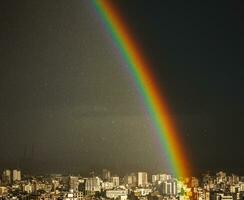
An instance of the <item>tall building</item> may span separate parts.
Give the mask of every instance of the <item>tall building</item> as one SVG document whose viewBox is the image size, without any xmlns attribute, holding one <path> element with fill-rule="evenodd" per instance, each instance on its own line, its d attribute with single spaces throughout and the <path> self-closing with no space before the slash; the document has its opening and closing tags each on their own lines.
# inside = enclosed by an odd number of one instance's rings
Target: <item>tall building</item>
<svg viewBox="0 0 244 200">
<path fill-rule="evenodd" d="M 101 181 L 99 177 L 90 177 L 92 178 L 87 178 L 85 182 L 85 190 L 86 194 L 91 195 L 101 191 Z"/>
<path fill-rule="evenodd" d="M 140 187 L 144 187 L 147 186 L 148 183 L 147 174 L 146 172 L 138 172 L 138 180 L 137 178 L 138 182 L 138 186 Z"/>
<path fill-rule="evenodd" d="M 103 169 L 102 173 L 102 177 L 103 181 L 110 181 L 110 178 L 111 174 L 109 170 L 105 169 Z"/>
<path fill-rule="evenodd" d="M 21 179 L 21 171 L 16 169 L 14 169 L 12 174 L 12 178 L 13 182 L 18 181 L 22 180 Z"/>
<path fill-rule="evenodd" d="M 2 176 L 2 180 L 3 184 L 7 184 L 7 185 L 11 183 L 11 171 L 9 169 L 5 169 L 7 170 L 4 170 Z"/>
<path fill-rule="evenodd" d="M 112 182 L 114 187 L 118 187 L 119 185 L 119 177 L 118 176 L 114 176 L 112 177 L 111 178 L 111 182 Z"/>
<path fill-rule="evenodd" d="M 167 180 L 169 181 L 164 181 L 161 186 L 162 186 L 162 193 L 168 195 L 177 195 L 177 181 L 174 180 L 174 181 Z"/>
<path fill-rule="evenodd" d="M 75 192 L 79 191 L 78 190 L 79 185 L 79 181 L 78 177 L 74 176 L 70 176 L 69 179 L 69 190 Z"/>
</svg>

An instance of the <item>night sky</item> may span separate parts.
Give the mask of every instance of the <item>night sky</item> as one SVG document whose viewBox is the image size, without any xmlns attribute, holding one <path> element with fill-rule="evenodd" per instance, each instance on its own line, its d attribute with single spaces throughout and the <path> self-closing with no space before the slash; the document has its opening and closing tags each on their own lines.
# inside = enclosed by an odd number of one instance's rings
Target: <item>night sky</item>
<svg viewBox="0 0 244 200">
<path fill-rule="evenodd" d="M 87 173 L 92 170 L 101 171 L 102 168 L 108 168 L 117 173 L 122 173 L 145 169 L 150 172 L 164 170 L 162 154 L 155 146 L 151 132 L 150 123 L 144 113 L 143 105 L 129 75 L 101 27 L 99 20 L 88 0 L 44 0 L 40 1 L 24 0 L 1 1 L 0 12 L 0 122 L 0 168 L 20 168 L 29 173 L 50 172 L 62 172 Z M 244 118 L 244 58 L 244 26 L 244 5 L 241 0 L 217 1 L 209 0 L 201 1 L 123 0 L 117 0 L 115 4 L 132 33 L 157 77 L 157 83 L 163 90 L 170 107 L 172 118 L 176 121 L 180 137 L 184 139 L 184 144 L 190 151 L 188 156 L 195 169 L 193 173 L 222 170 L 244 174 L 244 152 L 243 148 L 244 134 L 243 128 Z"/>
</svg>

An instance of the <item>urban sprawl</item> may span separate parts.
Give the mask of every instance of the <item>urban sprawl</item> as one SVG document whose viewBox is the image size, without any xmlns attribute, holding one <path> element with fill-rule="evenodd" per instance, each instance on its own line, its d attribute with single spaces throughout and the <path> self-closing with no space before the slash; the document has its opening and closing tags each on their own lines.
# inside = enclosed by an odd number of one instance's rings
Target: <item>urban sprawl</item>
<svg viewBox="0 0 244 200">
<path fill-rule="evenodd" d="M 2 171 L 2 177 L 0 183 L 0 199 L 41 199 L 46 200 L 50 199 L 57 200 L 61 199 L 70 200 L 103 200 L 112 199 L 125 200 L 129 199 L 136 200 L 169 200 L 173 199 L 186 200 L 244 200 L 244 177 L 232 174 L 227 174 L 222 171 L 219 172 L 214 175 L 210 175 L 209 173 L 203 174 L 201 178 L 192 177 L 188 178 L 176 178 L 169 174 L 161 173 L 149 176 L 147 172 L 141 172 L 131 173 L 121 177 L 111 173 L 108 169 L 104 169 L 99 177 L 94 174 L 96 173 L 92 173 L 87 177 L 56 174 L 34 176 L 22 174 L 19 169 L 10 170 L 10 168 Z"/>
</svg>

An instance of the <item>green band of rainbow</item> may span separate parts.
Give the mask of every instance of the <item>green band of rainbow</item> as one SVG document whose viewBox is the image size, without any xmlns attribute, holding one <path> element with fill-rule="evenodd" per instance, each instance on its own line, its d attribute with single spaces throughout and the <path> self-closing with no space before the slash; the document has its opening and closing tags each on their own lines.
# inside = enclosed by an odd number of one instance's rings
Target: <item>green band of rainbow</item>
<svg viewBox="0 0 244 200">
<path fill-rule="evenodd" d="M 127 26 L 125 25 L 118 12 L 112 4 L 113 0 L 92 0 L 94 6 L 102 21 L 105 26 L 107 31 L 112 39 L 122 58 L 126 63 L 128 67 L 136 86 L 138 89 L 145 105 L 156 132 L 161 147 L 160 147 L 163 152 L 167 156 L 168 164 L 170 167 L 171 173 L 179 177 L 188 175 L 189 173 L 188 163 L 186 159 L 186 154 L 178 135 L 177 135 L 172 122 L 169 114 L 167 105 L 161 95 L 160 96 L 161 92 L 158 87 L 149 66 L 148 66 L 143 57 L 140 53 L 128 30 Z"/>
</svg>

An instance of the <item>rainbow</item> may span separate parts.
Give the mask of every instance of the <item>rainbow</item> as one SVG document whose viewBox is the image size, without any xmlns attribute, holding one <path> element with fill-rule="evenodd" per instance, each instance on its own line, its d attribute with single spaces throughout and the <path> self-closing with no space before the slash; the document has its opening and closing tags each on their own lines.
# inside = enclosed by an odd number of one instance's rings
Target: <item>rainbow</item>
<svg viewBox="0 0 244 200">
<path fill-rule="evenodd" d="M 111 38 L 121 57 L 126 63 L 130 73 L 139 92 L 142 98 L 148 114 L 157 136 L 158 143 L 160 144 L 160 148 L 167 158 L 167 163 L 172 173 L 178 177 L 184 177 L 188 175 L 190 171 L 189 167 L 189 163 L 186 158 L 187 157 L 186 152 L 182 145 L 182 142 L 177 134 L 170 117 L 167 104 L 162 96 L 162 92 L 156 84 L 156 80 L 149 66 L 144 57 L 140 54 L 138 46 L 133 39 L 129 31 L 129 29 L 122 19 L 118 11 L 113 4 L 113 0 L 92 0 L 93 5 L 106 30 Z"/>
</svg>

